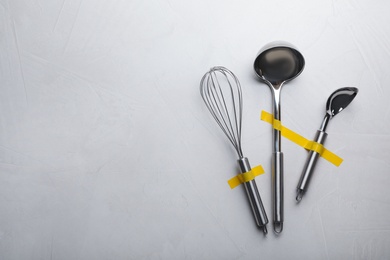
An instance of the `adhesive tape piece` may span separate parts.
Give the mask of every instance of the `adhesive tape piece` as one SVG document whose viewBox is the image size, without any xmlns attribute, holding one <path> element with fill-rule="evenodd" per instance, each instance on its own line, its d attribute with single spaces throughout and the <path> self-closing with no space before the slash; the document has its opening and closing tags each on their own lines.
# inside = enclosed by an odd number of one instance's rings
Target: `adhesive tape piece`
<svg viewBox="0 0 390 260">
<path fill-rule="evenodd" d="M 313 141 L 309 141 L 310 145 L 310 148 L 307 150 L 311 150 L 316 152 L 320 154 L 321 156 L 324 153 L 325 149 L 323 145 L 319 143 Z"/>
<path fill-rule="evenodd" d="M 251 169 L 251 171 L 239 174 L 227 181 L 231 189 L 233 189 L 243 183 L 248 182 L 252 180 L 256 177 L 264 173 L 264 170 L 261 165 L 260 165 Z"/>
<path fill-rule="evenodd" d="M 281 124 L 281 121 L 273 118 L 273 115 L 263 110 L 261 114 L 261 120 L 270 123 L 275 129 L 280 131 L 281 135 L 300 146 L 306 149 L 319 153 L 321 157 L 327 160 L 336 166 L 340 166 L 343 161 L 343 159 L 338 156 L 327 149 L 321 144 L 317 143 L 318 142 L 311 141 L 289 129 L 285 127 Z"/>
<path fill-rule="evenodd" d="M 336 166 L 340 166 L 343 161 L 343 159 L 338 156 L 325 148 L 323 153 L 321 154 L 321 158 L 322 157 L 332 163 Z"/>
</svg>

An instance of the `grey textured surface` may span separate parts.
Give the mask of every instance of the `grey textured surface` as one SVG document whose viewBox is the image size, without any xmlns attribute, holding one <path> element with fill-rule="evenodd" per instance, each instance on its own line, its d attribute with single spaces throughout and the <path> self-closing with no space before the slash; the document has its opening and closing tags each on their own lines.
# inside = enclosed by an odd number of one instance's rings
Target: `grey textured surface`
<svg viewBox="0 0 390 260">
<path fill-rule="evenodd" d="M 390 259 L 390 148 L 390 87 L 390 30 L 389 1 L 219 1 L 31 0 L 0 0 L 0 259 Z M 286 40 L 297 46 L 306 58 L 306 67 L 300 77 L 284 87 L 282 97 L 282 124 L 309 138 L 313 138 L 324 114 L 326 99 L 335 89 L 346 86 L 357 86 L 360 91 L 354 102 L 329 125 L 326 147 L 345 159 L 340 168 L 320 159 L 308 192 L 299 206 L 295 202 L 295 190 L 307 153 L 287 139 L 281 139 L 285 162 L 285 227 L 280 237 L 271 233 L 266 237 L 256 228 L 242 186 L 230 191 L 226 181 L 238 172 L 233 150 L 210 116 L 199 95 L 199 80 L 211 66 L 222 65 L 233 71 L 241 81 L 244 97 L 243 148 L 252 165 L 262 164 L 267 174 L 255 178 L 271 220 L 271 126 L 259 120 L 260 110 L 271 111 L 271 96 L 268 87 L 257 81 L 252 66 L 258 50 L 272 40 Z"/>
</svg>

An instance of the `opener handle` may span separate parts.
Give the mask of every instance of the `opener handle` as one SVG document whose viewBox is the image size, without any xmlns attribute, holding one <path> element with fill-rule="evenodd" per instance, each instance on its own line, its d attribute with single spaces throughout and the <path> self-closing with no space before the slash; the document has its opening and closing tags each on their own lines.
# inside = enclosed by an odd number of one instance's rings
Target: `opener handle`
<svg viewBox="0 0 390 260">
<path fill-rule="evenodd" d="M 319 156 L 320 156 L 317 152 L 311 151 L 310 151 L 301 175 L 297 188 L 297 195 L 296 200 L 299 202 L 308 188 L 311 177 L 315 168 L 316 163 Z M 325 141 L 327 136 L 327 133 L 323 131 L 319 130 L 318 130 L 314 139 L 314 141 L 320 144 L 324 144 Z"/>
<path fill-rule="evenodd" d="M 263 229 L 264 234 L 267 234 L 267 230 L 266 226 L 268 222 L 268 220 L 262 201 L 255 181 L 253 180 L 243 183 L 248 197 L 249 202 L 251 206 L 252 210 L 257 226 Z M 239 158 L 238 162 L 242 173 L 249 172 L 251 169 L 248 159 L 244 157 L 240 159 Z"/>
</svg>

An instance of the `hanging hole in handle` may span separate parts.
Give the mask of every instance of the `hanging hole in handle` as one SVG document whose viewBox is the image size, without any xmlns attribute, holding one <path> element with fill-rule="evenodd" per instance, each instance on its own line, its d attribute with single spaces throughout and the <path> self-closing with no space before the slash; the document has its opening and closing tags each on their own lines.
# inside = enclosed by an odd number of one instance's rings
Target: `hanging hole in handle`
<svg viewBox="0 0 390 260">
<path fill-rule="evenodd" d="M 268 231 L 266 225 L 265 225 L 262 227 L 264 235 L 267 235 Z"/>
<path fill-rule="evenodd" d="M 296 200 L 298 203 L 302 200 L 303 195 L 304 191 L 301 189 L 299 189 L 297 193 Z"/>
<path fill-rule="evenodd" d="M 283 222 L 274 222 L 274 231 L 276 234 L 280 234 L 282 232 L 283 228 Z"/>
</svg>

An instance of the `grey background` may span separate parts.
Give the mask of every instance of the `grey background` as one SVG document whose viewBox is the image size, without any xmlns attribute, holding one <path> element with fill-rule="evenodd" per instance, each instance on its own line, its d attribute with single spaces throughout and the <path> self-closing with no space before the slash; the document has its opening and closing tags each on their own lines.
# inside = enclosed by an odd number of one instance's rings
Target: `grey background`
<svg viewBox="0 0 390 260">
<path fill-rule="evenodd" d="M 389 2 L 357 0 L 343 1 L 219 1 L 31 0 L 0 0 L 0 259 L 390 259 L 389 129 L 390 35 Z M 297 46 L 306 58 L 306 68 L 297 79 L 284 86 L 282 97 L 282 120 L 284 125 L 308 138 L 313 138 L 324 114 L 326 99 L 335 89 L 346 86 L 357 86 L 360 91 L 355 101 L 329 124 L 326 147 L 345 159 L 339 168 L 323 160 L 319 161 L 308 193 L 300 205 L 295 204 L 295 189 L 307 152 L 284 138 L 281 143 L 285 158 L 285 230 L 279 237 L 271 232 L 266 238 L 256 229 L 242 186 L 230 191 L 226 181 L 237 173 L 235 154 L 209 114 L 199 95 L 199 80 L 211 66 L 222 65 L 232 70 L 240 79 L 244 94 L 243 148 L 252 165 L 262 164 L 267 173 L 256 178 L 268 215 L 271 220 L 271 126 L 259 120 L 260 110 L 271 111 L 271 94 L 267 87 L 256 80 L 252 66 L 258 50 L 272 40 L 286 40 Z"/>
</svg>

